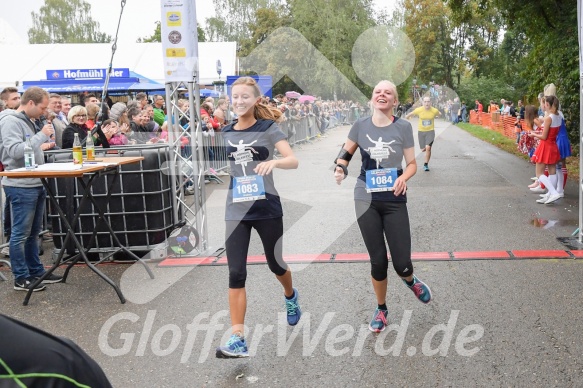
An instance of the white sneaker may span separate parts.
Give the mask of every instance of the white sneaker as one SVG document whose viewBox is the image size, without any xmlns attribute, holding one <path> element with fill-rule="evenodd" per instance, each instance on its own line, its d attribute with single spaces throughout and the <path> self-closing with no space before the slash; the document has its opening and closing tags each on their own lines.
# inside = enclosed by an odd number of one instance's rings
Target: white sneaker
<svg viewBox="0 0 583 388">
<path fill-rule="evenodd" d="M 544 196 L 537 200 L 535 201 L 538 203 L 542 204 L 547 203 L 545 202 L 549 199 L 550 195 L 549 194 L 545 194 Z"/>
<path fill-rule="evenodd" d="M 533 181 L 537 181 L 539 179 L 536 177 L 531 177 L 530 179 Z"/>
<path fill-rule="evenodd" d="M 545 193 L 547 192 L 546 189 L 544 189 L 539 186 L 532 188 L 530 188 L 530 190 L 531 192 L 536 193 Z"/>
<path fill-rule="evenodd" d="M 561 198 L 564 198 L 564 192 L 558 192 L 558 196 L 559 194 Z"/>
<path fill-rule="evenodd" d="M 6 257 L 9 257 L 9 246 L 5 246 L 7 247 L 2 248 L 0 252 L 0 253 Z"/>
<path fill-rule="evenodd" d="M 552 203 L 561 198 L 561 195 L 557 193 L 550 195 L 546 202 L 543 203 L 548 204 Z"/>
</svg>

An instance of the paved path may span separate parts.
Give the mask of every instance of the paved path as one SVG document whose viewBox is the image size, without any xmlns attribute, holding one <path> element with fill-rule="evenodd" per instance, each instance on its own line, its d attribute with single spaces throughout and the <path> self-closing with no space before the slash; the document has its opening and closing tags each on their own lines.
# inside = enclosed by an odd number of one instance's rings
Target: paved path
<svg viewBox="0 0 583 388">
<path fill-rule="evenodd" d="M 139 266 L 103 265 L 102 270 L 120 282 L 129 302 L 121 306 L 112 289 L 83 267 L 73 269 L 68 283 L 52 285 L 46 292 L 35 294 L 27 308 L 21 305 L 24 294 L 11 290 L 11 283 L 0 283 L 0 311 L 55 333 L 72 338 L 100 363 L 116 387 L 235 386 L 363 387 L 428 385 L 435 386 L 582 386 L 583 382 L 580 297 L 583 292 L 583 260 L 572 259 L 530 260 L 415 261 L 415 272 L 431 286 L 436 299 L 429 305 L 420 304 L 392 271 L 389 275 L 388 305 L 394 330 L 377 337 L 365 329 L 375 306 L 367 262 L 294 265 L 294 276 L 305 316 L 296 330 L 278 322 L 284 309 L 280 287 L 264 265 L 249 265 L 247 322 L 253 357 L 243 360 L 216 360 L 213 351 L 227 327 L 227 266 L 153 267 L 157 277 L 153 282 Z M 410 181 L 409 202 L 414 252 L 508 250 L 565 250 L 555 237 L 568 236 L 577 225 L 577 190 L 571 181 L 565 199 L 554 205 L 538 205 L 526 188 L 534 169 L 530 163 L 500 151 L 439 120 L 430 173 L 421 171 Z M 359 165 L 355 157 L 346 184 L 335 186 L 332 176 L 332 162 L 349 129 L 342 126 L 321 140 L 294 148 L 301 165 L 297 171 L 276 171 L 276 181 L 284 202 L 286 234 L 284 244 L 286 255 L 361 254 L 365 252 L 355 220 L 351 190 Z M 218 248 L 222 245 L 224 186 L 210 184 L 208 205 L 210 246 Z M 254 236 L 250 255 L 262 255 L 261 245 Z M 551 220 L 546 229 L 533 219 Z"/>
</svg>

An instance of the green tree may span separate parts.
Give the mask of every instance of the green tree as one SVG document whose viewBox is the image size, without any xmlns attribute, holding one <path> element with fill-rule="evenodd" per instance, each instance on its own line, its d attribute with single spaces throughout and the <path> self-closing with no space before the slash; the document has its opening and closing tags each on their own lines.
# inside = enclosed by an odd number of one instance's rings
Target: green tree
<svg viewBox="0 0 583 388">
<path fill-rule="evenodd" d="M 250 54 L 252 50 L 260 44 L 277 28 L 290 26 L 291 21 L 289 15 L 282 14 L 273 9 L 261 8 L 256 11 L 254 21 L 248 24 L 248 28 L 251 35 L 249 38 L 242 39 L 240 42 L 240 50 L 239 55 L 244 57 Z"/>
<path fill-rule="evenodd" d="M 450 17 L 450 11 L 442 1 L 424 0 L 403 0 L 402 7 L 404 11 L 404 31 L 413 43 L 415 50 L 415 65 L 414 74 L 420 82 L 425 83 L 432 81 L 452 87 L 453 83 L 453 72 L 456 63 L 454 42 L 452 38 L 454 32 Z"/>
<path fill-rule="evenodd" d="M 161 42 L 161 22 L 156 20 L 155 24 L 156 26 L 154 32 L 151 36 L 147 37 L 139 38 L 137 39 L 137 43 L 144 43 Z M 199 26 L 201 25 L 197 25 L 197 29 L 198 39 L 199 42 L 204 42 L 205 40 L 205 34 L 204 30 Z"/>
<path fill-rule="evenodd" d="M 28 31 L 29 43 L 34 44 L 63 43 L 105 43 L 111 41 L 111 36 L 99 31 L 99 23 L 93 20 L 91 16 L 91 5 L 83 0 L 45 0 L 45 4 L 40 9 L 38 13 L 32 12 L 32 19 L 33 25 Z"/>
<path fill-rule="evenodd" d="M 504 28 L 513 34 L 505 37 L 508 45 L 495 54 L 490 64 L 495 64 L 502 74 L 501 66 L 505 66 L 509 73 L 501 76 L 509 76 L 528 86 L 528 99 L 532 101 L 545 85 L 552 82 L 557 86 L 557 92 L 563 112 L 567 119 L 567 125 L 571 139 L 578 143 L 580 86 L 578 58 L 574 53 L 579 51 L 577 28 L 577 2 L 570 0 L 555 0 L 550 2 L 545 0 L 531 0 L 527 2 L 520 0 L 479 0 L 479 8 L 482 13 L 489 12 L 499 14 L 503 21 Z M 467 0 L 447 0 L 455 16 L 462 18 L 472 14 L 472 2 Z M 509 50 L 518 47 L 515 54 Z M 524 53 L 520 47 L 525 44 Z"/>
<path fill-rule="evenodd" d="M 286 0 L 213 0 L 215 8 L 215 17 L 206 19 L 206 27 L 205 32 L 210 41 L 234 41 L 239 42 L 244 39 L 249 38 L 251 34 L 249 24 L 253 22 L 257 10 L 262 9 L 268 9 L 284 11 Z"/>
<path fill-rule="evenodd" d="M 288 4 L 292 20 L 291 26 L 297 30 L 322 54 L 354 85 L 363 93 L 368 96 L 372 91 L 372 87 L 364 83 L 357 75 L 352 66 L 352 52 L 354 44 L 363 32 L 376 25 L 375 16 L 371 0 L 314 0 L 310 1 L 296 0 L 289 0 Z M 315 83 L 326 87 L 317 94 L 331 98 L 335 95 L 339 98 L 347 98 L 352 99 L 356 97 L 349 94 L 351 88 L 343 83 L 326 68 L 316 67 L 317 63 L 313 53 L 296 51 L 290 48 L 291 55 L 300 56 L 302 68 L 306 70 L 306 77 L 313 79 Z"/>
</svg>

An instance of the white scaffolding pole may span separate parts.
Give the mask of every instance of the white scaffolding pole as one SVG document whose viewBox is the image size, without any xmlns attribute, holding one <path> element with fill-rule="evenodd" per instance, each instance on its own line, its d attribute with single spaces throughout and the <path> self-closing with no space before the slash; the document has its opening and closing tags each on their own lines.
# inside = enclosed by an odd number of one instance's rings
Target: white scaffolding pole
<svg viewBox="0 0 583 388">
<path fill-rule="evenodd" d="M 198 251 L 202 253 L 209 250 L 206 211 L 205 175 L 206 165 L 202 137 L 200 114 L 198 43 L 196 9 L 196 0 L 188 0 L 179 3 L 173 0 L 161 0 L 161 30 L 162 46 L 166 79 L 166 99 L 168 134 L 172 167 L 172 183 L 177 192 L 173 199 L 175 221 L 186 223 L 195 228 L 199 236 Z M 190 206 L 185 199 L 185 190 L 188 186 L 194 188 L 194 203 Z M 188 105 L 178 106 L 179 92 L 188 90 Z M 184 137 L 188 139 L 187 145 L 182 146 Z"/>
</svg>

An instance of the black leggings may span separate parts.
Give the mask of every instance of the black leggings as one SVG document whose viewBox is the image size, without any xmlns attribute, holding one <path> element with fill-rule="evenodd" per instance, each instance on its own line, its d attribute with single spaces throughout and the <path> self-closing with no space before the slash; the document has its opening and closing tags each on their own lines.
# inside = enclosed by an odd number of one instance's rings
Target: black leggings
<svg viewBox="0 0 583 388">
<path fill-rule="evenodd" d="M 256 229 L 261 239 L 269 268 L 275 275 L 280 276 L 284 275 L 288 269 L 287 265 L 283 260 L 282 248 L 283 226 L 282 217 L 274 219 L 270 219 L 243 221 L 226 221 L 226 252 L 228 261 L 229 273 L 229 288 L 244 288 L 247 274 L 246 265 L 251 232 L 252 228 Z"/>
<path fill-rule="evenodd" d="M 400 277 L 406 277 L 413 274 L 413 268 L 411 260 L 411 239 L 409 219 L 406 203 L 402 202 L 375 201 L 369 202 L 356 200 L 355 205 L 358 224 L 371 260 L 371 276 L 378 281 L 383 281 L 387 278 L 388 263 L 387 250 L 384 237 L 386 236 L 394 269 Z"/>
</svg>

